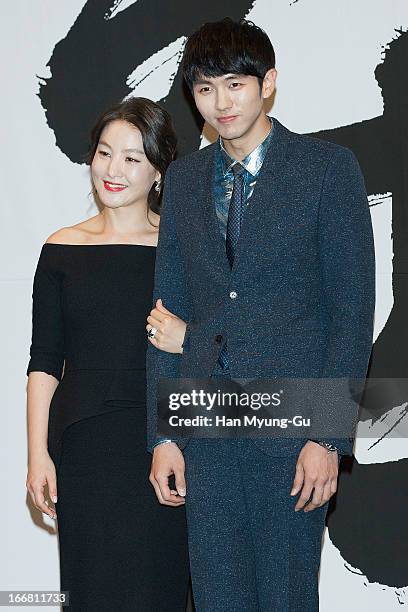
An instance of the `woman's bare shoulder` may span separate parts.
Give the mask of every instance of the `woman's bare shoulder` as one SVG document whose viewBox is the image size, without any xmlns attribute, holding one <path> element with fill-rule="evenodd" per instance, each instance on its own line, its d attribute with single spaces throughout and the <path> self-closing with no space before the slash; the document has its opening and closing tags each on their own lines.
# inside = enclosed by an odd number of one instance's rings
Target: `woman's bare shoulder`
<svg viewBox="0 0 408 612">
<path fill-rule="evenodd" d="M 63 244 L 74 244 L 78 242 L 78 232 L 72 227 L 65 227 L 58 230 L 52 234 L 47 238 L 46 243 Z"/>
<path fill-rule="evenodd" d="M 95 216 L 72 226 L 64 227 L 56 231 L 47 238 L 46 243 L 63 244 L 83 244 L 88 242 L 90 232 L 95 231 L 99 215 L 95 215 Z"/>
</svg>

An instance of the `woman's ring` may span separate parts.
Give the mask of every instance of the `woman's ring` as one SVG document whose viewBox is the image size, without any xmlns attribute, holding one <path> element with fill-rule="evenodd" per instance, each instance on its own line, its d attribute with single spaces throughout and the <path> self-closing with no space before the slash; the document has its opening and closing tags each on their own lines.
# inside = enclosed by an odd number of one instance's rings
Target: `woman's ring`
<svg viewBox="0 0 408 612">
<path fill-rule="evenodd" d="M 154 338 L 157 332 L 157 328 L 153 327 L 148 330 L 147 334 L 149 338 Z"/>
</svg>

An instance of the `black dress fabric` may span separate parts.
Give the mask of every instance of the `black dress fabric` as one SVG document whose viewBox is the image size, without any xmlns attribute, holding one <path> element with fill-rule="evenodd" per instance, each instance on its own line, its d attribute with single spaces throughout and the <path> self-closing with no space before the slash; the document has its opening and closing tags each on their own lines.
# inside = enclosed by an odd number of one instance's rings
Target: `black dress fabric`
<svg viewBox="0 0 408 612">
<path fill-rule="evenodd" d="M 51 401 L 49 416 L 48 448 L 57 470 L 58 501 L 56 505 L 60 551 L 61 590 L 70 591 L 70 611 L 115 610 L 149 612 L 185 612 L 188 584 L 188 560 L 185 509 L 161 506 L 148 479 L 151 458 L 146 449 L 146 317 L 151 309 L 156 248 L 151 246 L 122 244 L 96 245 L 67 245 L 47 243 L 43 246 L 34 279 L 33 296 L 33 333 L 27 372 L 40 371 L 51 374 L 60 381 Z"/>
</svg>

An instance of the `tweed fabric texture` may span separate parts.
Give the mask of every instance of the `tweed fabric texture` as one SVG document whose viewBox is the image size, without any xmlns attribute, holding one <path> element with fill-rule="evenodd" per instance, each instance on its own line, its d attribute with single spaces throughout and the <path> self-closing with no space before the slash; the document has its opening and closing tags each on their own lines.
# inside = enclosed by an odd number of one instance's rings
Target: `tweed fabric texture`
<svg viewBox="0 0 408 612">
<path fill-rule="evenodd" d="M 295 472 L 296 456 L 274 457 L 266 454 L 250 440 L 227 440 L 193 439 L 184 450 L 187 488 L 186 505 L 191 573 L 196 612 L 319 612 L 318 573 L 320 562 L 321 544 L 328 504 L 307 513 L 293 510 L 300 495 L 289 496 Z"/>
<path fill-rule="evenodd" d="M 273 117 L 274 132 L 245 215 L 232 270 L 228 262 L 210 187 L 213 183 L 217 143 L 172 162 L 166 175 L 164 201 L 156 262 L 154 302 L 159 296 L 170 310 L 188 322 L 182 355 L 164 353 L 149 345 L 147 355 L 148 448 L 157 440 L 157 386 L 159 378 L 184 377 L 209 377 L 213 371 L 223 344 L 227 341 L 231 377 L 296 377 L 309 378 L 352 377 L 363 378 L 366 374 L 372 344 L 375 286 L 374 248 L 371 221 L 364 181 L 357 159 L 351 151 L 335 144 L 291 132 Z M 256 444 L 266 452 L 275 456 L 298 454 L 305 441 L 298 439 L 257 439 Z M 331 441 L 345 453 L 352 453 L 353 437 Z M 314 409 L 323 417 L 327 406 L 322 401 Z M 343 415 L 352 428 L 355 415 Z M 179 438 L 178 443 L 184 449 L 188 440 Z"/>
</svg>

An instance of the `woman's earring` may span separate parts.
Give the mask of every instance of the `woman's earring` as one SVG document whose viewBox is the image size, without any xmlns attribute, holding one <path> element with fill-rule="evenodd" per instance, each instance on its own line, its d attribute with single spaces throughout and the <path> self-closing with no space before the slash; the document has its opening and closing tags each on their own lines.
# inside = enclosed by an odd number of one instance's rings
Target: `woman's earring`
<svg viewBox="0 0 408 612">
<path fill-rule="evenodd" d="M 157 182 L 156 180 L 155 189 L 158 193 L 160 190 L 160 182 Z"/>
</svg>

